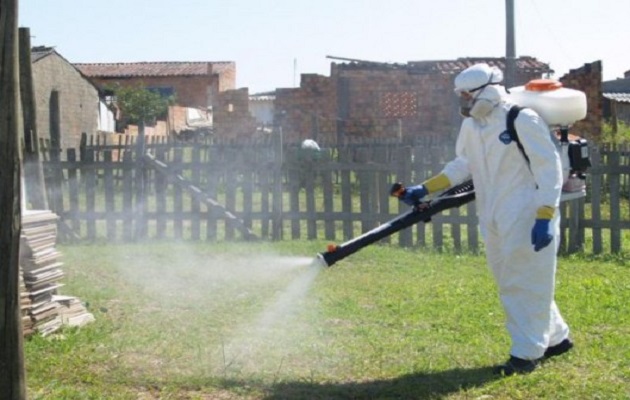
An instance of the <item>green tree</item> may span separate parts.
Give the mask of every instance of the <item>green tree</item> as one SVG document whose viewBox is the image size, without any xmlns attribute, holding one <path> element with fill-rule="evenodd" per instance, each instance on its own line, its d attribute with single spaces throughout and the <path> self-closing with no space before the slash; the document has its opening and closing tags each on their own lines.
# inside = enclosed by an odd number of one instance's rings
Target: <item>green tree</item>
<svg viewBox="0 0 630 400">
<path fill-rule="evenodd" d="M 141 122 L 151 125 L 159 118 L 164 118 L 167 114 L 169 105 L 174 104 L 174 96 L 165 97 L 161 96 L 158 92 L 148 89 L 140 83 L 134 86 L 123 86 L 118 84 L 109 88 L 113 93 L 116 99 L 116 103 L 122 114 L 122 117 L 127 124 L 138 124 Z"/>
<path fill-rule="evenodd" d="M 609 122 L 605 122 L 603 125 L 602 134 L 602 143 L 619 144 L 626 144 L 630 143 L 630 126 L 622 121 L 619 121 L 617 125 L 617 130 L 613 129 L 613 125 Z"/>
</svg>

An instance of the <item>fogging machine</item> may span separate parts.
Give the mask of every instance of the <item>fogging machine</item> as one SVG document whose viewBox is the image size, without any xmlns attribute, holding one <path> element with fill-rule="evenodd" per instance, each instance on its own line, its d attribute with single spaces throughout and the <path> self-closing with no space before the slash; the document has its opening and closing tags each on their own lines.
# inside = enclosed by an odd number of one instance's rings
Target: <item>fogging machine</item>
<svg viewBox="0 0 630 400">
<path fill-rule="evenodd" d="M 369 245 L 421 221 L 429 222 L 432 216 L 447 209 L 459 207 L 475 199 L 473 182 L 470 180 L 453 187 L 430 200 L 417 203 L 407 212 L 357 237 L 339 245 L 330 244 L 326 252 L 317 254 L 318 263 L 328 267 Z M 405 195 L 406 188 L 400 183 L 395 183 L 390 190 L 390 195 L 400 198 Z"/>
</svg>

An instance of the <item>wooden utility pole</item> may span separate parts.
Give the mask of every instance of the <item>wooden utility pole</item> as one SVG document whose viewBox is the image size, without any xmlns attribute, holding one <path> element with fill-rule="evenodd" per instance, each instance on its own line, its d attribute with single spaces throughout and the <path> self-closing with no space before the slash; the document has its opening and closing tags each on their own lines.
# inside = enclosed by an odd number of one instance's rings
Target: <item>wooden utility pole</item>
<svg viewBox="0 0 630 400">
<path fill-rule="evenodd" d="M 47 210 L 48 206 L 45 191 L 44 177 L 42 164 L 40 158 L 38 136 L 36 105 L 32 71 L 30 32 L 30 28 L 19 28 L 19 48 L 20 94 L 22 102 L 24 127 L 24 173 L 26 190 L 25 191 L 26 197 L 33 209 Z"/>
<path fill-rule="evenodd" d="M 505 86 L 508 88 L 514 86 L 516 82 L 516 62 L 515 39 L 514 12 L 514 0 L 506 0 L 506 59 L 505 82 Z"/>
<path fill-rule="evenodd" d="M 19 90 L 19 82 L 17 20 L 18 0 L 0 0 L 0 371 L 0 395 L 3 400 L 24 400 L 26 395 L 22 327 L 20 311 L 19 290 L 19 246 L 21 227 L 21 160 L 19 138 L 22 131 L 22 119 Z"/>
</svg>

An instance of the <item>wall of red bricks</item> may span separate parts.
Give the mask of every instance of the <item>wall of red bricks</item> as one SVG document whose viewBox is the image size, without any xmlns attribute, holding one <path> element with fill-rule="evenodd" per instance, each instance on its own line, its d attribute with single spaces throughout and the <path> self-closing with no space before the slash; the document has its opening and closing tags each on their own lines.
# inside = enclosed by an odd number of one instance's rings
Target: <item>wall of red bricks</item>
<svg viewBox="0 0 630 400">
<path fill-rule="evenodd" d="M 302 75 L 299 89 L 277 89 L 275 104 L 276 119 L 283 128 L 287 140 L 301 141 L 307 138 L 323 141 L 335 141 L 339 139 L 356 137 L 369 138 L 400 138 L 404 139 L 453 137 L 457 133 L 461 119 L 457 114 L 458 100 L 453 91 L 454 74 L 438 72 L 417 73 L 405 68 L 385 68 L 377 66 L 369 66 L 361 68 L 344 68 L 332 63 L 330 77 L 318 75 Z M 517 75 L 517 82 L 523 83 L 540 76 L 525 72 Z"/>
<path fill-rule="evenodd" d="M 312 74 L 302 74 L 301 79 L 301 84 L 299 88 L 291 89 L 277 89 L 274 104 L 276 123 L 282 126 L 285 137 L 293 141 L 300 141 L 310 137 L 316 140 L 331 138 L 336 134 L 336 121 L 337 105 L 336 86 L 334 80 L 328 77 Z"/>
<path fill-rule="evenodd" d="M 600 60 L 595 62 L 586 64 L 579 68 L 570 70 L 568 74 L 564 75 L 560 80 L 564 87 L 576 89 L 585 92 L 587 99 L 587 115 L 585 119 L 576 123 L 571 129 L 572 133 L 586 138 L 590 140 L 597 141 L 601 136 L 602 131 L 603 101 L 601 86 L 602 78 L 602 65 Z"/>
<path fill-rule="evenodd" d="M 227 90 L 219 93 L 217 97 L 217 104 L 213 109 L 214 131 L 215 137 L 223 139 L 248 138 L 252 138 L 256 130 L 256 122 L 253 116 L 249 112 L 249 94 L 248 89 Z"/>
</svg>

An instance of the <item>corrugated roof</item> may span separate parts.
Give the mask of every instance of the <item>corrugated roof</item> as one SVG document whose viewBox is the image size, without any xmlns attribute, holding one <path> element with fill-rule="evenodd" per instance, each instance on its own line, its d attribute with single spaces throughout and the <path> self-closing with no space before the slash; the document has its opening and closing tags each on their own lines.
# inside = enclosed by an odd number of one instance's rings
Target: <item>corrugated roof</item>
<svg viewBox="0 0 630 400">
<path fill-rule="evenodd" d="M 604 98 L 617 102 L 630 103 L 630 93 L 608 93 L 606 92 L 602 94 Z"/>
<path fill-rule="evenodd" d="M 122 63 L 78 63 L 73 65 L 85 75 L 89 77 L 105 77 L 114 78 L 137 77 L 181 76 L 191 76 L 208 75 L 210 71 L 210 66 L 213 73 L 221 73 L 226 69 L 234 66 L 234 62 L 228 61 L 222 62 L 144 62 Z"/>
<path fill-rule="evenodd" d="M 630 78 L 621 78 L 613 80 L 602 82 L 602 91 L 609 93 L 630 93 Z"/>
<path fill-rule="evenodd" d="M 265 92 L 262 92 L 249 95 L 249 100 L 252 101 L 264 101 L 275 100 L 276 96 L 275 95 L 275 91 L 269 91 Z"/>
</svg>

